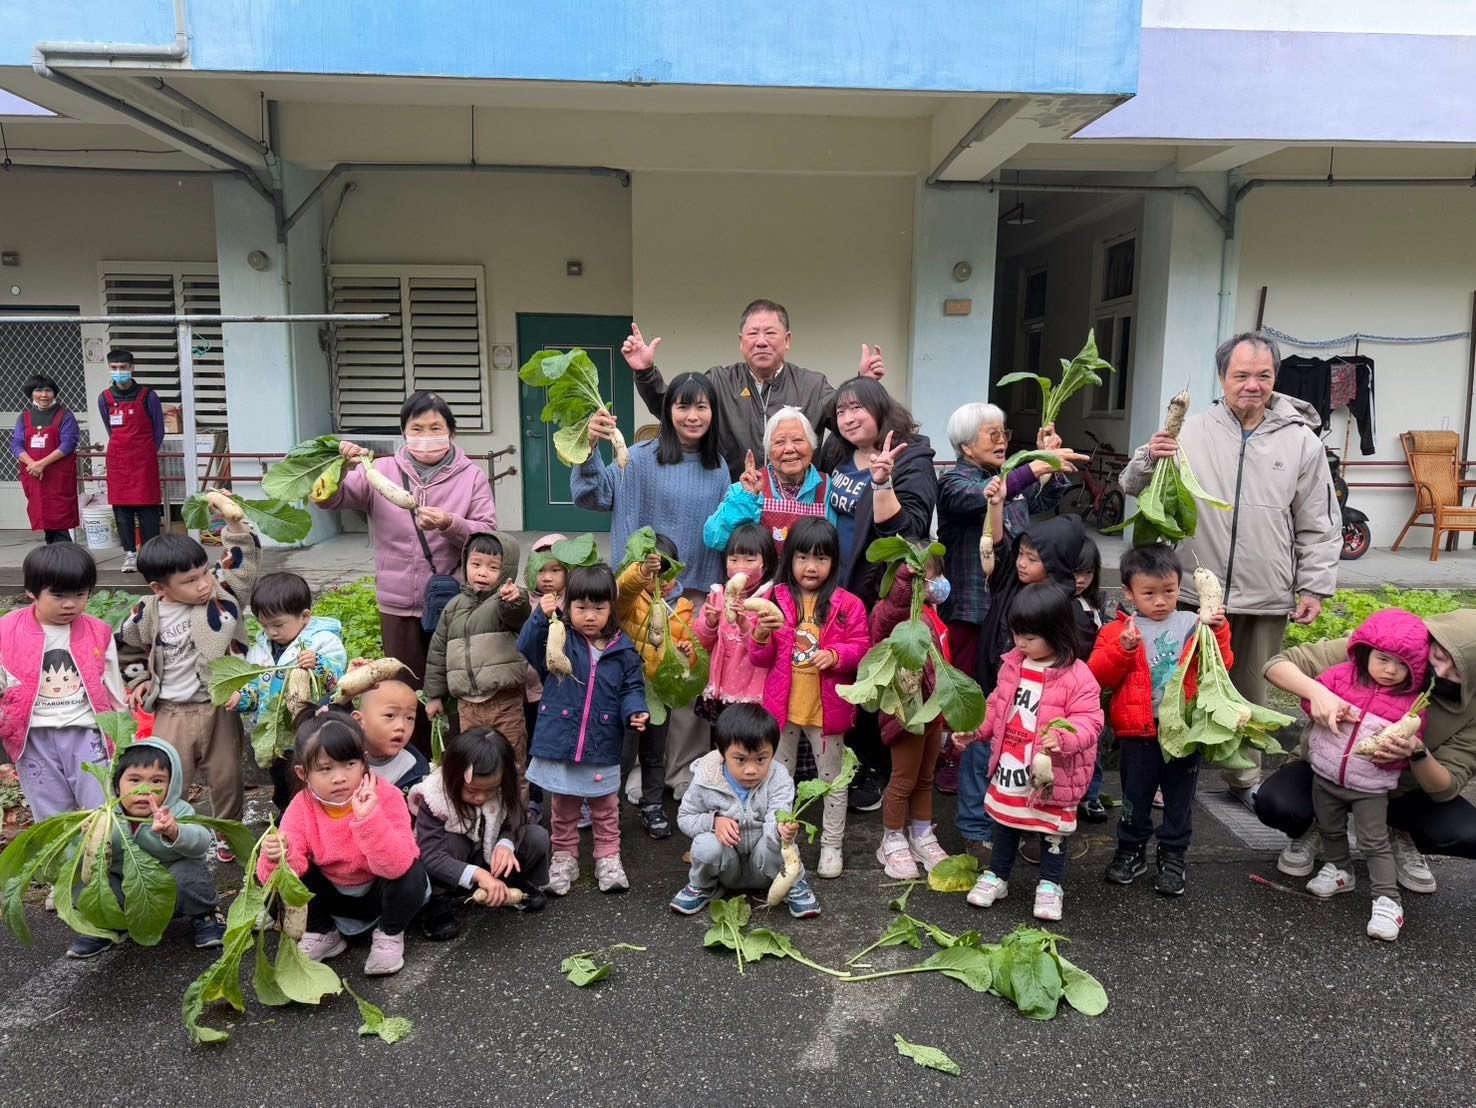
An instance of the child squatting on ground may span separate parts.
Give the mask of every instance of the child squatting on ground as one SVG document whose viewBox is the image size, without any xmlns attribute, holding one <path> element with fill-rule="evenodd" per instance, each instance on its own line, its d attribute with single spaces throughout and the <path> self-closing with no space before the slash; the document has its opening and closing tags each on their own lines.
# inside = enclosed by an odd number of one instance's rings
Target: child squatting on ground
<svg viewBox="0 0 1476 1108">
<path fill-rule="evenodd" d="M 774 718 L 758 704 L 733 704 L 722 713 L 715 728 L 717 749 L 697 761 L 692 784 L 684 795 L 678 815 L 678 828 L 692 839 L 689 880 L 671 901 L 672 911 L 689 916 L 702 910 L 721 890 L 738 891 L 766 888 L 783 868 L 782 845 L 792 843 L 800 827 L 796 822 L 777 823 L 777 812 L 792 810 L 795 800 L 794 782 L 786 768 L 774 759 L 780 731 Z M 787 895 L 788 909 L 794 918 L 811 918 L 821 914 L 818 901 L 803 874 Z"/>
<path fill-rule="evenodd" d="M 113 768 L 115 793 L 120 797 L 121 813 L 132 822 L 133 844 L 167 868 L 176 883 L 175 915 L 190 920 L 196 948 L 221 947 L 226 928 L 217 906 L 217 892 L 213 876 L 205 862 L 212 843 L 212 834 L 202 826 L 179 823 L 180 818 L 194 814 L 193 808 L 182 799 L 182 776 L 178 754 L 164 741 L 150 737 L 131 744 L 116 760 Z M 126 832 L 114 826 L 108 880 L 120 906 L 126 905 L 123 844 L 117 837 Z M 99 955 L 115 945 L 111 939 L 79 934 L 67 949 L 67 958 L 86 959 Z"/>
<path fill-rule="evenodd" d="M 294 665 L 322 678 L 330 694 L 346 670 L 348 662 L 340 620 L 313 615 L 311 590 L 305 579 L 295 573 L 282 572 L 262 576 L 251 596 L 251 608 L 261 627 L 245 659 L 256 666 Z M 248 735 L 255 731 L 260 718 L 285 691 L 287 671 L 265 673 L 244 688 L 233 701 Z M 281 754 L 270 765 L 274 804 L 279 812 L 284 811 L 294 791 L 289 755 Z"/>
<path fill-rule="evenodd" d="M 1008 624 L 1016 645 L 1001 661 L 997 685 L 988 700 L 986 719 L 979 736 L 990 740 L 989 782 L 984 804 L 995 825 L 990 865 L 967 895 L 967 903 L 985 909 L 1008 895 L 1008 884 L 1022 832 L 1041 831 L 1043 840 L 1033 914 L 1041 920 L 1060 921 L 1063 909 L 1062 880 L 1067 860 L 1066 837 L 1076 830 L 1076 809 L 1091 781 L 1103 718 L 1098 685 L 1086 663 L 1077 659 L 1078 640 L 1069 593 L 1053 583 L 1043 582 L 1023 587 L 1012 601 Z M 1036 764 L 1048 755 L 1049 773 Z"/>
<path fill-rule="evenodd" d="M 1196 631 L 1199 614 L 1177 610 L 1182 567 L 1171 546 L 1157 544 L 1130 549 L 1121 556 L 1120 569 L 1125 599 L 1132 604 L 1135 614 L 1124 613 L 1101 629 L 1089 665 L 1102 688 L 1110 693 L 1110 718 L 1118 740 L 1123 806 L 1118 825 L 1118 846 L 1104 876 L 1112 883 L 1127 885 L 1148 871 L 1147 842 L 1155 834 L 1152 811 L 1155 792 L 1162 791 L 1163 810 L 1157 836 L 1155 892 L 1171 896 L 1182 895 L 1186 888 L 1185 856 L 1191 840 L 1194 796 L 1201 757 L 1197 751 L 1185 757 L 1165 760 L 1158 739 L 1157 715 L 1167 686 Z M 1227 669 L 1233 662 L 1230 629 L 1222 606 L 1210 622 Z M 1197 693 L 1197 676 L 1192 667 L 1183 680 L 1186 704 Z"/>
<path fill-rule="evenodd" d="M 363 733 L 354 718 L 338 710 L 322 709 L 304 717 L 296 729 L 294 771 L 301 787 L 285 811 L 279 829 L 264 837 L 258 863 L 258 877 L 264 884 L 278 864 L 287 864 L 314 895 L 308 906 L 307 930 L 298 944 L 305 956 L 322 962 L 341 954 L 347 947 L 346 937 L 374 928 L 364 972 L 372 977 L 397 973 L 404 965 L 404 932 L 430 896 L 430 883 L 421 859 L 406 802 L 397 787 L 368 770 Z"/>
<path fill-rule="evenodd" d="M 207 784 L 214 816 L 239 821 L 244 803 L 240 754 L 243 734 L 240 715 L 231 707 L 214 708 L 208 692 L 212 663 L 226 655 L 244 657 L 247 652 L 245 608 L 250 603 L 257 573 L 261 544 L 243 522 L 227 522 L 221 536 L 223 551 L 216 565 L 210 567 L 205 549 L 189 535 L 165 534 L 148 540 L 139 551 L 137 567 L 153 593 L 136 604 L 118 632 L 120 658 L 132 705 L 155 713 L 154 735 L 168 742 L 180 756 L 185 795 L 198 776 Z M 215 846 L 217 859 L 225 863 L 235 859 L 222 841 Z"/>
<path fill-rule="evenodd" d="M 83 765 L 107 766 L 110 754 L 96 723 L 97 715 L 123 706 L 125 693 L 111 627 L 84 611 L 97 577 L 95 562 L 85 548 L 66 542 L 31 549 L 23 563 L 24 585 L 32 604 L 0 617 L 0 667 L 4 690 L 0 697 L 0 734 L 8 757 L 15 765 L 22 790 L 36 822 L 64 811 L 96 808 L 104 802 L 103 787 Z"/>
<path fill-rule="evenodd" d="M 1396 941 L 1404 922 L 1392 844 L 1387 823 L 1388 796 L 1409 764 L 1405 759 L 1386 760 L 1358 751 L 1359 740 L 1369 739 L 1410 712 L 1426 683 L 1430 635 L 1420 618 L 1396 608 L 1373 612 L 1349 637 L 1349 660 L 1324 671 L 1316 680 L 1355 708 L 1358 715 L 1334 732 L 1313 719 L 1305 734 L 1305 755 L 1313 771 L 1312 802 L 1322 843 L 1323 866 L 1307 885 L 1308 891 L 1324 899 L 1356 889 L 1346 830 L 1350 814 L 1360 848 L 1367 860 L 1374 899 L 1366 933 L 1371 938 Z"/>
<path fill-rule="evenodd" d="M 616 581 L 608 565 L 576 568 L 569 573 L 565 600 L 568 628 L 564 657 L 571 672 L 566 675 L 550 671 L 547 663 L 550 617 L 556 610 L 556 596 L 546 592 L 518 638 L 519 649 L 539 676 L 543 686 L 526 777 L 548 794 L 553 852 L 547 891 L 565 896 L 579 876 L 579 816 L 581 804 L 587 800 L 593 820 L 595 875 L 600 892 L 624 892 L 630 886 L 620 859 L 619 797 L 620 763 L 626 726 L 640 732 L 649 721 L 641 660 L 629 638 L 620 631 L 615 616 Z"/>
</svg>

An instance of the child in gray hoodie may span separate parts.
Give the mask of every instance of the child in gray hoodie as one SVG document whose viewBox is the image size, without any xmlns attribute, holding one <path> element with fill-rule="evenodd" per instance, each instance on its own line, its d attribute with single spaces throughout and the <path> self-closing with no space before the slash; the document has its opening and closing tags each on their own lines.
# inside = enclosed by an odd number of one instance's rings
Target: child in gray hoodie
<svg viewBox="0 0 1476 1108">
<path fill-rule="evenodd" d="M 794 808 L 795 790 L 790 773 L 774 759 L 779 739 L 777 721 L 758 704 L 731 704 L 720 716 L 714 730 L 718 749 L 695 762 L 692 783 L 683 797 L 677 819 L 680 830 L 692 839 L 689 881 L 671 902 L 672 911 L 689 916 L 702 910 L 722 887 L 732 891 L 767 887 L 783 867 L 782 846 L 792 842 L 800 829 L 797 822 L 778 823 L 777 813 Z M 819 903 L 803 874 L 786 897 L 790 913 L 794 918 L 809 918 L 820 915 Z"/>
</svg>

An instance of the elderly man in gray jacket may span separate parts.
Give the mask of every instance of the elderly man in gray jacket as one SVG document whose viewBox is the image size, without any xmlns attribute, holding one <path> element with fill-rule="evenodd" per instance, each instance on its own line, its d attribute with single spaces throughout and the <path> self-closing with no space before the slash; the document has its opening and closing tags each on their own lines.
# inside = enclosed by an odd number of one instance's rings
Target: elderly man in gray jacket
<svg viewBox="0 0 1476 1108">
<path fill-rule="evenodd" d="M 1154 463 L 1182 448 L 1196 477 L 1209 492 L 1231 501 L 1231 511 L 1201 510 L 1196 535 L 1179 544 L 1184 565 L 1203 564 L 1223 581 L 1235 659 L 1230 674 L 1237 689 L 1252 702 L 1265 705 L 1264 667 L 1282 648 L 1287 619 L 1306 624 L 1318 618 L 1323 600 L 1334 594 L 1341 543 L 1340 515 L 1324 450 L 1317 434 L 1320 418 L 1311 406 L 1273 391 L 1281 355 L 1273 339 L 1257 332 L 1234 335 L 1216 350 L 1216 368 L 1223 395 L 1207 410 L 1188 417 L 1177 440 L 1159 430 L 1136 453 L 1120 477 L 1125 491 L 1135 495 L 1148 485 Z M 1254 769 L 1226 772 L 1226 784 L 1244 801 L 1259 779 L 1259 753 L 1249 752 L 1258 764 Z M 1181 597 L 1187 603 L 1197 600 L 1186 574 Z"/>
<path fill-rule="evenodd" d="M 763 458 L 764 427 L 770 415 L 786 406 L 800 409 L 818 433 L 833 428 L 834 387 L 824 374 L 786 362 L 791 340 L 788 312 L 782 304 L 759 298 L 745 307 L 740 322 L 739 339 L 743 362 L 710 368 L 706 373 L 715 390 L 719 411 L 720 451 L 735 481 L 744 471 L 747 452 Z M 632 370 L 637 391 L 652 414 L 660 417 L 666 385 L 660 370 L 655 367 L 655 352 L 661 337 L 647 342 L 635 323 L 621 353 Z M 881 379 L 886 373 L 880 346 L 862 345 L 857 375 Z"/>
</svg>

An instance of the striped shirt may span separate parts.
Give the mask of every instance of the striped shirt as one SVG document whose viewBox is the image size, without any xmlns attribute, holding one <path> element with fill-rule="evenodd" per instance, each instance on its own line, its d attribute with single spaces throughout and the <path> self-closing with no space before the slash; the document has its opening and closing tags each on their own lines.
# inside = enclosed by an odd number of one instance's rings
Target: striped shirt
<svg viewBox="0 0 1476 1108">
<path fill-rule="evenodd" d="M 998 763 L 987 788 L 985 806 L 987 813 L 999 823 L 1021 830 L 1043 832 L 1049 834 L 1068 834 L 1076 829 L 1076 808 L 1046 803 L 1031 782 L 1030 766 L 1037 747 L 1039 723 L 1037 713 L 1042 700 L 1044 667 L 1027 661 L 1022 667 L 1020 681 L 1015 691 L 1002 740 L 1002 748 Z"/>
</svg>

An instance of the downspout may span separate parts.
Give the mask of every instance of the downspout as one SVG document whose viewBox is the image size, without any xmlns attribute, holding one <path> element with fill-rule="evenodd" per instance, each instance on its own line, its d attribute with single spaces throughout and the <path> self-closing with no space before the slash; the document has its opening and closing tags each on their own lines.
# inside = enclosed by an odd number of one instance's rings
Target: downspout
<svg viewBox="0 0 1476 1108">
<path fill-rule="evenodd" d="M 276 153 L 280 143 L 280 122 L 278 101 L 267 100 L 266 140 L 267 159 L 272 173 L 274 222 L 276 228 L 281 279 L 285 291 L 288 309 L 292 308 L 290 249 L 284 224 L 284 176 L 280 160 Z M 292 416 L 294 442 L 301 440 L 301 426 L 298 408 L 298 390 L 295 339 L 289 326 L 286 331 L 289 342 L 287 354 L 289 372 L 288 389 L 289 410 Z"/>
<path fill-rule="evenodd" d="M 1325 178 L 1259 178 L 1248 180 L 1231 194 L 1228 205 L 1230 224 L 1229 234 L 1233 234 L 1239 205 L 1250 192 L 1263 188 L 1332 188 L 1336 187 L 1451 188 L 1457 187 L 1476 188 L 1476 173 L 1468 178 L 1335 178 L 1330 175 Z"/>
</svg>

